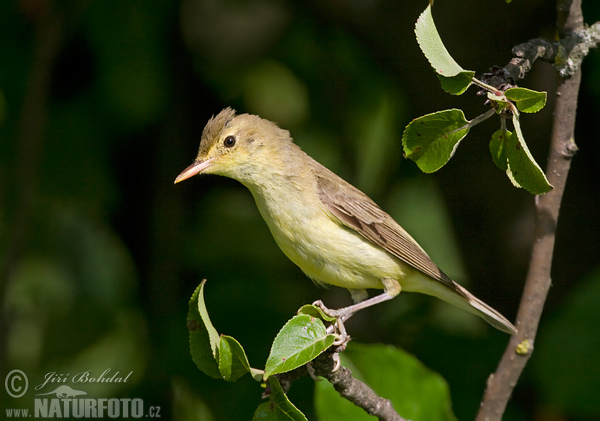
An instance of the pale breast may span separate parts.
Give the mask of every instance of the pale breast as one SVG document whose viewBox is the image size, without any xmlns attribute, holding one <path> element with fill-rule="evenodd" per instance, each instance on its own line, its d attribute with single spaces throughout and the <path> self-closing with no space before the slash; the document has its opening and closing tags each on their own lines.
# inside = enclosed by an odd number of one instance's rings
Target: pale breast
<svg viewBox="0 0 600 421">
<path fill-rule="evenodd" d="M 257 194 L 253 192 L 257 205 L 275 240 L 284 253 L 309 277 L 317 282 L 352 289 L 383 288 L 382 279 L 387 278 L 402 279 L 410 269 L 406 265 L 378 246 L 372 243 L 354 231 L 336 222 L 318 205 L 308 203 L 304 194 L 289 194 L 284 198 L 276 198 L 264 192 Z"/>
</svg>

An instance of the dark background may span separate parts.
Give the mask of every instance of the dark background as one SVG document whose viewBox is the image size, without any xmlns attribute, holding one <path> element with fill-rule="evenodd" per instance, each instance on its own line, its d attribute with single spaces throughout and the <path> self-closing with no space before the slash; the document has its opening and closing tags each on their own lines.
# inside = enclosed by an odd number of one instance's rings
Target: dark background
<svg viewBox="0 0 600 421">
<path fill-rule="evenodd" d="M 332 307 L 351 303 L 347 291 L 318 289 L 277 249 L 248 192 L 235 182 L 217 177 L 199 177 L 175 186 L 172 180 L 194 160 L 204 123 L 226 106 L 263 116 L 290 130 L 296 142 L 313 157 L 365 191 L 409 230 L 447 273 L 513 320 L 528 265 L 532 231 L 534 197 L 514 187 L 490 159 L 488 140 L 499 124 L 494 118 L 471 130 L 448 165 L 434 175 L 420 174 L 415 164 L 402 158 L 401 136 L 404 126 L 414 117 L 448 108 L 462 108 L 469 120 L 487 110 L 473 88 L 459 98 L 445 94 L 414 39 L 414 23 L 428 2 L 368 1 L 222 1 L 198 0 L 94 1 L 24 0 L 5 3 L 0 14 L 0 272 L 2 308 L 0 375 L 18 368 L 27 373 L 32 388 L 49 372 L 74 374 L 85 370 L 132 373 L 128 382 L 82 386 L 93 397 L 142 397 L 147 405 L 161 406 L 164 419 L 248 420 L 260 401 L 261 387 L 247 376 L 235 384 L 210 379 L 196 369 L 188 352 L 186 320 L 189 296 L 205 277 L 207 305 L 217 331 L 234 336 L 243 344 L 254 367 L 264 367 L 272 338 L 298 307 L 320 298 Z M 600 356 L 600 278 L 599 171 L 600 58 L 594 50 L 585 62 L 575 138 L 580 150 L 574 160 L 561 210 L 553 268 L 553 282 L 532 360 L 514 392 L 505 420 L 555 419 L 584 420 L 599 418 Z M 448 379 L 457 418 L 473 419 L 488 375 L 493 372 L 509 338 L 475 318 L 428 297 L 404 294 L 398 298 L 358 315 L 347 325 L 356 341 L 399 345 Z M 535 37 L 554 38 L 555 4 L 551 1 L 440 1 L 435 1 L 434 18 L 448 50 L 463 67 L 480 73 L 511 60 L 511 47 Z M 540 113 L 520 119 L 528 145 L 541 167 L 545 166 L 552 118 L 554 75 L 551 65 L 539 62 L 520 86 L 549 92 L 548 106 Z M 302 379 L 293 386 L 290 399 L 313 420 L 311 379 Z M 2 392 L 1 408 L 32 407 L 33 392 L 14 400 Z M 600 3 L 586 0 L 583 13 L 588 24 L 600 19 Z"/>
</svg>

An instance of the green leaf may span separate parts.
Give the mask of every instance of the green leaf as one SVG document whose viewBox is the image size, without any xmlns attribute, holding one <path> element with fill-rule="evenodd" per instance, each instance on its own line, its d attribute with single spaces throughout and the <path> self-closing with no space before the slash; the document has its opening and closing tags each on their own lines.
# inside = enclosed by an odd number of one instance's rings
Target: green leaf
<svg viewBox="0 0 600 421">
<path fill-rule="evenodd" d="M 451 409 L 451 401 L 448 385 L 440 375 L 430 370 L 414 357 L 400 349 L 385 345 L 365 345 L 352 342 L 341 356 L 342 364 L 350 369 L 355 377 L 365 382 L 379 395 L 391 400 L 396 411 L 406 419 L 436 421 L 448 421 L 456 419 Z M 348 401 L 340 397 L 328 382 L 317 382 L 315 392 L 315 407 L 319 421 L 350 420 L 370 420 L 373 418 Z"/>
<path fill-rule="evenodd" d="M 535 113 L 541 110 L 545 106 L 547 97 L 546 92 L 540 92 L 531 90 L 524 88 L 510 88 L 505 93 L 506 98 L 514 102 L 518 110 L 525 113 Z"/>
<path fill-rule="evenodd" d="M 466 91 L 471 84 L 475 72 L 464 72 L 454 76 L 450 77 L 446 77 L 439 74 L 437 75 L 441 85 L 442 89 L 448 93 L 454 95 L 460 95 Z"/>
<path fill-rule="evenodd" d="M 465 91 L 471 83 L 472 79 L 474 75 L 474 71 L 465 70 L 453 59 L 445 47 L 437 31 L 431 12 L 431 6 L 428 6 L 418 19 L 415 26 L 415 32 L 418 43 L 422 51 L 436 72 L 440 75 L 443 89 L 450 93 L 459 94 Z"/>
<path fill-rule="evenodd" d="M 194 362 L 201 371 L 214 378 L 221 378 L 217 362 L 217 346 L 220 341 L 218 333 L 210 321 L 205 305 L 203 295 L 203 289 L 206 281 L 204 280 L 197 288 L 191 298 L 189 304 L 189 310 L 187 320 L 187 324 L 189 331 L 190 352 Z"/>
<path fill-rule="evenodd" d="M 304 305 L 298 310 L 298 314 L 306 314 L 314 317 L 319 318 L 324 321 L 331 323 L 336 321 L 336 318 L 327 315 L 323 312 L 321 308 L 311 304 L 312 305 Z"/>
<path fill-rule="evenodd" d="M 445 47 L 440 37 L 432 17 L 430 4 L 419 17 L 415 26 L 415 32 L 418 43 L 422 51 L 436 72 L 446 77 L 451 77 L 465 71 L 451 56 Z"/>
<path fill-rule="evenodd" d="M 270 401 L 260 404 L 254 414 L 252 420 L 257 421 L 265 420 L 268 421 L 307 421 L 307 419 L 289 400 L 287 396 L 284 392 L 279 382 L 276 378 L 269 378 L 268 381 L 270 389 Z"/>
<path fill-rule="evenodd" d="M 252 371 L 248 360 L 244 350 L 240 343 L 235 338 L 225 335 L 221 335 L 219 346 L 219 368 L 221 375 L 224 380 L 234 382 L 245 374 Z"/>
<path fill-rule="evenodd" d="M 275 374 L 290 371 L 307 363 L 331 346 L 334 340 L 334 335 L 327 333 L 324 325 L 320 318 L 316 318 L 305 314 L 299 314 L 287 322 L 278 334 L 273 343 L 270 354 L 267 360 L 265 371 L 265 379 Z"/>
<path fill-rule="evenodd" d="M 532 194 L 538 195 L 549 192 L 553 188 L 549 183 L 545 175 L 531 154 L 524 140 L 520 127 L 518 115 L 513 114 L 513 124 L 515 128 L 515 133 L 513 133 L 507 138 L 506 147 L 508 166 L 507 174 L 512 183 L 517 187 L 524 188 Z"/>
<path fill-rule="evenodd" d="M 492 135 L 489 146 L 493 161 L 500 169 L 506 172 L 508 168 L 506 149 L 506 142 L 508 137 L 512 135 L 512 132 L 502 129 L 500 129 Z"/>
<path fill-rule="evenodd" d="M 446 164 L 453 155 L 458 144 L 466 135 L 470 128 L 461 109 L 450 109 L 426 115 L 413 120 L 405 129 L 402 139 L 404 150 L 406 157 L 416 162 L 422 171 L 428 173 L 434 172 Z"/>
</svg>

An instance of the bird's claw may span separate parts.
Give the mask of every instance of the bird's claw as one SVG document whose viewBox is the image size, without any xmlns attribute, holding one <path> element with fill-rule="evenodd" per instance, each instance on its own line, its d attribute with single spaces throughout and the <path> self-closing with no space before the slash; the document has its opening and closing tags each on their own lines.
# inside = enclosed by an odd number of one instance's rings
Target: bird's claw
<svg viewBox="0 0 600 421">
<path fill-rule="evenodd" d="M 330 309 L 324 305 L 324 304 L 321 300 L 317 300 L 312 303 L 312 305 L 317 307 L 327 316 L 338 319 L 338 318 L 343 317 L 345 312 L 338 310 Z"/>
<path fill-rule="evenodd" d="M 334 366 L 331 372 L 333 373 L 337 371 L 338 371 L 341 366 L 341 362 L 340 357 L 338 352 L 334 352 L 336 353 L 332 354 L 332 358 L 334 362 Z"/>
<path fill-rule="evenodd" d="M 334 334 L 336 338 L 333 343 L 333 345 L 339 348 L 341 347 L 345 348 L 345 345 L 350 341 L 350 337 L 347 333 L 344 322 L 349 316 L 343 311 L 337 310 L 333 310 L 326 307 L 321 300 L 316 300 L 318 301 L 313 302 L 313 305 L 319 308 L 324 314 L 328 316 L 336 319 L 335 322 L 328 326 L 327 331 L 326 329 L 327 334 Z"/>
<path fill-rule="evenodd" d="M 350 340 L 350 336 L 348 335 L 342 318 L 338 318 L 332 326 L 334 327 L 334 332 L 336 332 L 336 338 L 333 343 L 334 346 L 339 347 L 344 347 Z"/>
</svg>

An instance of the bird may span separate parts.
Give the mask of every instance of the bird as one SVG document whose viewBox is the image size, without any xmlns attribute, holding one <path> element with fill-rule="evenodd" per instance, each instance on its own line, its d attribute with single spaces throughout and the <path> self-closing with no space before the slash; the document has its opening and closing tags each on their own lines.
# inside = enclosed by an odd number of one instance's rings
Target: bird
<svg viewBox="0 0 600 421">
<path fill-rule="evenodd" d="M 481 318 L 494 327 L 509 334 L 516 334 L 517 328 L 499 312 L 472 294 L 445 274 L 432 260 L 421 246 L 389 215 L 364 193 L 316 161 L 295 144 L 289 132 L 268 120 L 252 114 L 238 114 L 229 106 L 210 118 L 202 132 L 197 158 L 175 178 L 175 184 L 198 174 L 214 174 L 237 180 L 249 190 L 274 239 L 284 254 L 318 285 L 343 287 L 350 291 L 354 304 L 337 310 L 327 309 L 320 301 L 316 303 L 329 315 L 343 321 L 358 311 L 396 297 L 402 291 L 417 292 L 433 296 Z M 368 289 L 384 290 L 369 299 Z"/>
</svg>

